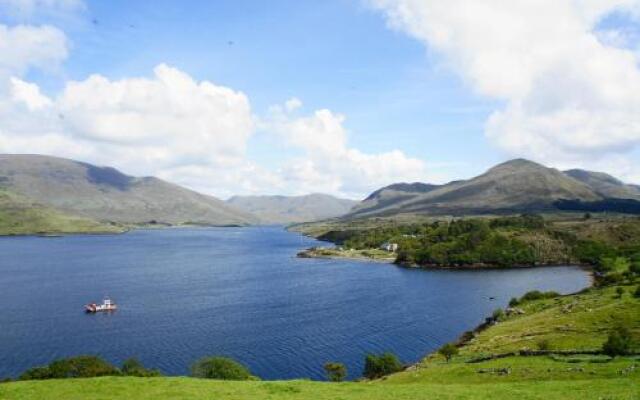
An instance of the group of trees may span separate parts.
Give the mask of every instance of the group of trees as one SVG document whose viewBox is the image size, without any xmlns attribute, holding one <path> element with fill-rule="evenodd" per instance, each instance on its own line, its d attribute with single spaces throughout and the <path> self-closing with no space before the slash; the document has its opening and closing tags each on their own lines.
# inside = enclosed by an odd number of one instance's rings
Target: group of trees
<svg viewBox="0 0 640 400">
<path fill-rule="evenodd" d="M 45 379 L 83 378 L 105 376 L 137 376 L 148 377 L 161 375 L 159 371 L 147 369 L 137 360 L 132 358 L 125 361 L 120 369 L 96 356 L 85 355 L 76 357 L 56 360 L 45 366 L 32 368 L 24 372 L 19 378 L 21 380 Z"/>
<path fill-rule="evenodd" d="M 482 264 L 501 266 L 534 264 L 537 260 L 533 247 L 503 232 L 507 230 L 518 230 L 545 229 L 545 222 L 540 216 L 525 215 L 518 217 L 508 217 L 493 219 L 464 219 L 442 222 L 384 227 L 352 232 L 349 238 L 343 241 L 346 248 L 362 249 L 379 247 L 383 242 L 393 242 L 399 245 L 397 263 L 452 266 L 457 265 Z"/>
<path fill-rule="evenodd" d="M 579 239 L 577 235 L 569 230 L 562 230 L 547 222 L 540 215 L 527 215 L 492 218 L 468 218 L 449 221 L 438 221 L 431 223 L 385 226 L 372 229 L 340 231 L 340 241 L 346 248 L 361 249 L 376 248 L 386 242 L 398 243 L 397 263 L 444 266 L 462 266 L 476 264 L 494 266 L 531 265 L 543 263 L 573 261 L 596 266 L 606 270 L 613 263 L 619 263 L 624 259 L 633 266 L 636 257 L 635 266 L 640 271 L 640 244 L 613 245 L 618 238 L 636 235 L 636 231 L 625 232 L 623 227 L 616 227 L 616 231 L 608 234 L 615 240 L 591 239 Z M 545 247 L 548 242 L 557 243 L 554 251 L 552 247 Z"/>
</svg>

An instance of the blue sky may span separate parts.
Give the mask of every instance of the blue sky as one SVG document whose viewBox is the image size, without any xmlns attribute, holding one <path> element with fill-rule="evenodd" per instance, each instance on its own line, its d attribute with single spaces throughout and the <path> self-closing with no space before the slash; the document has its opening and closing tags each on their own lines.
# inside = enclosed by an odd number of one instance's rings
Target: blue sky
<svg viewBox="0 0 640 400">
<path fill-rule="evenodd" d="M 213 161 L 188 149 L 179 159 L 137 164 L 101 130 L 94 135 L 73 131 L 95 127 L 101 120 L 87 124 L 85 111 L 81 122 L 54 127 L 62 139 L 73 141 L 80 150 L 59 153 L 56 146 L 43 147 L 42 152 L 113 165 L 131 173 L 157 175 L 224 198 L 234 193 L 300 193 L 318 190 L 358 198 L 379 185 L 402 179 L 442 181 L 472 176 L 503 160 L 523 156 L 561 168 L 575 166 L 596 169 L 604 168 L 628 180 L 638 180 L 638 134 L 634 131 L 611 140 L 602 140 L 603 132 L 584 131 L 578 136 L 594 142 L 583 148 L 574 144 L 565 124 L 558 122 L 559 139 L 551 133 L 529 127 L 537 123 L 528 111 L 509 111 L 511 105 L 531 104 L 534 94 L 521 92 L 518 70 L 503 70 L 505 78 L 515 74 L 514 83 L 506 89 L 491 76 L 478 69 L 475 60 L 491 60 L 492 53 L 472 40 L 475 31 L 436 6 L 429 10 L 430 2 L 410 1 L 246 1 L 66 1 L 10 0 L 3 3 L 1 23 L 11 30 L 20 24 L 38 29 L 48 25 L 65 34 L 67 54 L 52 60 L 52 69 L 29 65 L 10 74 L 36 86 L 55 106 L 71 82 L 86 82 L 89 76 L 99 74 L 111 84 L 122 80 L 153 79 L 155 66 L 163 64 L 189 76 L 196 84 L 205 81 L 246 95 L 254 126 L 244 133 L 242 142 L 233 141 L 241 159 L 221 165 L 217 160 L 226 156 L 216 149 Z M 583 21 L 586 35 L 598 36 L 605 58 L 610 47 L 634 54 L 638 29 L 634 18 L 614 2 L 593 20 Z M 553 87 L 530 87 L 544 81 L 542 72 L 530 72 L 522 87 L 564 110 L 571 101 L 553 92 Z M 327 156 L 317 152 L 313 138 L 299 139 L 303 136 L 323 135 L 339 143 L 344 134 L 348 144 L 336 150 L 346 155 L 327 166 L 320 165 Z M 330 122 L 344 116 L 332 131 L 311 131 L 315 111 L 327 109 Z M 274 106 L 297 97 L 304 106 L 274 118 Z M 440 24 L 462 40 L 453 44 L 442 42 L 434 33 Z M 225 174 L 225 167 L 241 173 L 218 182 L 210 177 Z M 587 78 L 570 87 L 595 92 Z M 488 127 L 493 114 L 504 110 L 504 121 Z M 153 138 L 145 137 L 144 142 L 129 141 L 127 146 L 143 149 Z M 23 148 L 8 139 L 2 151 L 18 151 Z M 567 9 L 559 17 L 570 21 L 581 13 Z M 143 113 L 130 101 L 114 106 L 119 112 L 128 107 Z M 358 170 L 362 159 L 362 173 L 342 176 L 338 169 Z M 556 146 L 576 156 L 558 155 L 546 150 Z M 396 11 L 402 5 L 416 15 L 398 17 Z M 590 120 L 571 125 L 575 131 L 594 125 Z M 197 146 L 200 134 L 188 139 L 180 131 L 172 132 Z M 377 168 L 392 158 L 397 162 L 388 171 Z M 573 107 L 590 115 L 592 108 L 572 103 Z M 397 149 L 403 157 L 377 157 Z M 67 120 L 82 111 L 65 108 Z M 402 175 L 419 161 L 419 172 Z M 540 38 L 540 47 L 554 42 L 554 38 Z M 114 94 L 106 88 L 96 96 L 108 97 Z M 156 144 L 171 142 L 159 135 Z M 480 25 L 477 32 L 485 32 L 490 25 Z M 158 154 L 159 146 L 154 145 L 149 154 Z M 38 141 L 37 131 L 26 139 Z M 496 58 L 497 70 L 506 63 Z M 488 5 L 487 13 L 495 12 L 495 5 Z M 203 134 L 214 136 L 220 133 L 204 130 Z M 514 17 L 527 10 L 513 9 Z M 612 68 L 620 64 L 613 54 Z M 500 37 L 487 35 L 488 43 Z M 163 110 L 144 110 L 158 115 Z M 522 56 L 510 50 L 515 60 Z M 635 126 L 633 120 L 622 127 Z"/>
</svg>

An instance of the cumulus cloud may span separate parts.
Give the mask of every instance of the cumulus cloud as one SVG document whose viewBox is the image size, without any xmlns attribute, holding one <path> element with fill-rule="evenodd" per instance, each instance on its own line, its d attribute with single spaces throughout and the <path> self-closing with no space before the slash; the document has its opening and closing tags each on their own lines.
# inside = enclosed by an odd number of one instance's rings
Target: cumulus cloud
<svg viewBox="0 0 640 400">
<path fill-rule="evenodd" d="M 277 107 L 272 110 L 271 120 L 268 122 L 269 128 L 285 138 L 287 144 L 303 151 L 303 156 L 287 161 L 282 168 L 282 178 L 291 186 L 303 193 L 314 192 L 324 192 L 357 198 L 382 186 L 399 181 L 418 181 L 430 178 L 423 160 L 408 157 L 402 152 L 398 150 L 375 154 L 368 154 L 348 146 L 348 132 L 344 126 L 345 117 L 326 109 L 317 110 L 310 115 L 297 117 L 288 112 L 283 112 L 281 107 Z"/>
<path fill-rule="evenodd" d="M 10 27 L 0 24 L 0 79 L 5 79 L 10 75 L 20 75 L 32 68 L 50 70 L 58 66 L 68 55 L 68 42 L 64 33 L 55 27 L 49 26 L 39 26 L 21 25 Z"/>
<path fill-rule="evenodd" d="M 445 2 L 437 0 L 371 0 L 372 5 L 385 12 L 391 26 L 407 33 L 425 43 L 428 48 L 444 56 L 445 63 L 454 70 L 479 94 L 502 101 L 504 106 L 493 113 L 487 121 L 485 130 L 488 138 L 511 154 L 528 157 L 555 164 L 587 164 L 595 158 L 613 157 L 629 151 L 640 144 L 640 73 L 637 50 L 624 47 L 623 33 L 611 27 L 604 32 L 598 30 L 598 23 L 613 12 L 636 18 L 640 3 L 636 0 L 562 0 L 512 1 L 489 0 L 477 1 L 452 0 Z"/>
<path fill-rule="evenodd" d="M 153 77 L 111 80 L 99 75 L 93 75 L 84 80 L 68 82 L 60 94 L 53 99 L 44 96 L 36 85 L 14 77 L 10 79 L 10 98 L 4 102 L 4 116 L 12 115 L 11 122 L 5 122 L 0 128 L 0 150 L 8 152 L 29 148 L 28 152 L 40 152 L 65 156 L 80 156 L 84 159 L 117 165 L 131 173 L 152 174 L 162 171 L 171 175 L 171 169 L 188 166 L 209 168 L 218 173 L 236 168 L 245 168 L 245 151 L 248 138 L 255 129 L 249 101 L 243 93 L 206 81 L 198 82 L 180 70 L 162 64 L 155 67 Z"/>
</svg>

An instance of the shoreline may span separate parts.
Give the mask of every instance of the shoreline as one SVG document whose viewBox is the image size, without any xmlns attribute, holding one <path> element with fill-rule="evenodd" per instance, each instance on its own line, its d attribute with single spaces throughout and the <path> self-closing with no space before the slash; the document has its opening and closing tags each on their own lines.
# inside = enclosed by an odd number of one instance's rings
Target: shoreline
<svg viewBox="0 0 640 400">
<path fill-rule="evenodd" d="M 376 258 L 363 255 L 359 256 L 357 252 L 378 251 L 377 249 L 356 250 L 352 251 L 355 255 L 347 254 L 342 254 L 346 251 L 328 247 L 312 247 L 301 250 L 297 254 L 297 258 L 308 258 L 358 260 L 380 262 L 394 265 L 401 268 L 411 269 L 464 271 L 473 270 L 492 270 L 521 269 L 555 267 L 578 267 L 588 271 L 593 279 L 593 271 L 591 265 L 569 261 L 565 262 L 542 263 L 530 265 L 531 264 L 515 264 L 507 266 L 501 266 L 493 264 L 481 263 L 477 263 L 461 265 L 418 264 L 412 263 L 396 263 L 395 256 L 392 258 Z"/>
<path fill-rule="evenodd" d="M 19 237 L 30 237 L 55 238 L 69 236 L 93 236 L 116 235 L 120 235 L 139 230 L 152 230 L 202 228 L 242 228 L 259 225 L 207 225 L 199 224 L 159 225 L 130 225 L 120 230 L 108 231 L 94 231 L 62 232 L 36 232 L 14 233 L 0 233 L 0 239 L 4 238 Z"/>
</svg>

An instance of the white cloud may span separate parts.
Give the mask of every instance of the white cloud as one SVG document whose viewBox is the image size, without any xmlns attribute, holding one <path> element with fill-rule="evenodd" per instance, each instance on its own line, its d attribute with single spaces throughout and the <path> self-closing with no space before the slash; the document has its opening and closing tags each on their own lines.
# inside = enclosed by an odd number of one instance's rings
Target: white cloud
<svg viewBox="0 0 640 400">
<path fill-rule="evenodd" d="M 64 33 L 55 27 L 49 26 L 37 26 L 21 25 L 10 27 L 0 24 L 0 78 L 5 78 L 11 75 L 21 75 L 30 68 L 49 70 L 55 69 L 68 55 L 68 42 Z"/>
<path fill-rule="evenodd" d="M 14 77 L 10 77 L 10 91 L 11 97 L 14 102 L 22 103 L 31 111 L 42 109 L 52 105 L 52 101 L 41 93 L 39 87 L 33 83 L 29 83 Z"/>
<path fill-rule="evenodd" d="M 425 163 L 421 160 L 408 157 L 398 150 L 375 154 L 368 154 L 348 146 L 348 133 L 344 126 L 345 117 L 326 109 L 318 110 L 309 116 L 297 117 L 281 112 L 281 108 L 275 108 L 268 124 L 269 128 L 279 133 L 290 145 L 302 150 L 305 156 L 286 161 L 280 173 L 288 185 L 297 189 L 299 193 L 323 192 L 358 198 L 382 186 L 399 181 L 417 181 L 429 179 Z"/>
<path fill-rule="evenodd" d="M 452 0 L 445 2 L 437 0 L 373 0 L 372 4 L 386 13 L 390 25 L 424 42 L 427 47 L 443 55 L 446 64 L 457 72 L 478 94 L 504 101 L 504 107 L 494 112 L 486 123 L 486 136 L 510 154 L 528 157 L 554 164 L 584 163 L 599 158 L 616 157 L 640 145 L 640 72 L 636 50 L 621 47 L 614 28 L 605 33 L 596 31 L 598 22 L 609 13 L 633 13 L 640 9 L 638 0 L 562 0 L 512 1 L 491 0 L 477 1 Z"/>
<path fill-rule="evenodd" d="M 194 163 L 226 163 L 244 157 L 246 142 L 253 131 L 253 118 L 248 98 L 242 93 L 207 81 L 197 82 L 180 70 L 162 64 L 155 67 L 153 78 L 135 78 L 112 81 L 99 75 L 94 75 L 81 82 L 69 82 L 57 100 L 58 109 L 64 116 L 68 127 L 76 136 L 121 146 L 137 146 L 142 149 L 160 146 L 167 148 L 166 152 L 154 151 L 152 156 L 159 162 L 171 163 L 175 161 Z"/>
<path fill-rule="evenodd" d="M 34 152 L 76 158 L 118 167 L 129 173 L 153 176 L 161 171 L 181 183 L 178 174 L 172 173 L 173 169 L 185 168 L 189 171 L 209 170 L 208 180 L 216 176 L 229 175 L 228 171 L 248 169 L 245 153 L 248 138 L 253 134 L 254 124 L 249 101 L 243 93 L 206 81 L 198 82 L 177 69 L 161 64 L 155 68 L 153 78 L 132 78 L 113 81 L 97 74 L 82 81 L 68 82 L 58 97 L 52 100 L 41 94 L 37 85 L 15 78 L 10 79 L 10 96 L 0 103 L 0 116 L 4 122 L 0 126 L 0 152 Z M 217 190 L 216 184 L 224 179 L 209 180 L 209 193 Z M 207 186 L 205 181 L 197 186 Z"/>
</svg>

